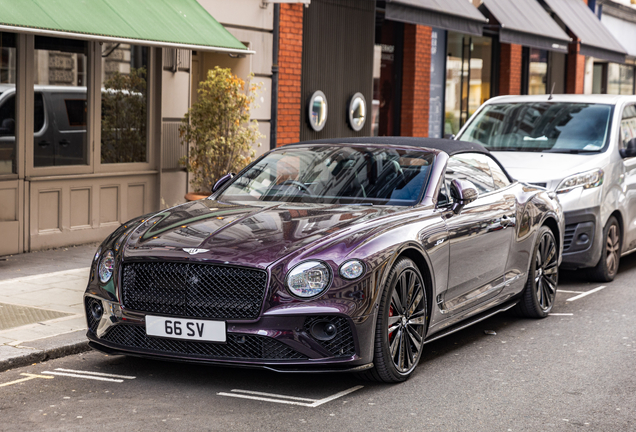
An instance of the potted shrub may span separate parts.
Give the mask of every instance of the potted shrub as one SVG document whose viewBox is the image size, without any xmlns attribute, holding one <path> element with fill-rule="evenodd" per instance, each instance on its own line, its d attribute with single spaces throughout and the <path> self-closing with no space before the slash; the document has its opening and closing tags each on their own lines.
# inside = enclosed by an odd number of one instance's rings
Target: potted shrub
<svg viewBox="0 0 636 432">
<path fill-rule="evenodd" d="M 192 200 L 207 197 L 216 181 L 226 174 L 232 172 L 238 172 L 250 162 L 255 153 L 252 145 L 263 136 L 258 130 L 257 121 L 250 121 L 250 109 L 261 86 L 246 82 L 232 73 L 230 69 L 220 68 L 218 66 L 208 72 L 207 79 L 199 84 L 197 101 L 184 117 L 179 129 L 183 144 L 190 145 L 188 155 L 179 160 L 193 176 L 190 184 L 196 192 L 187 194 L 185 199 Z"/>
</svg>

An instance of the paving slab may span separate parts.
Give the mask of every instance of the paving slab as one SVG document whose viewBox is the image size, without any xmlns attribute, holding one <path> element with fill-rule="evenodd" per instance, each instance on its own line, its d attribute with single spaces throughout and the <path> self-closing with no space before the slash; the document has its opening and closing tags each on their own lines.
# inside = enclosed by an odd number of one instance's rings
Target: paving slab
<svg viewBox="0 0 636 432">
<path fill-rule="evenodd" d="M 0 261 L 0 371 L 87 350 L 86 325 L 83 309 L 83 293 L 87 285 L 90 268 L 97 244 L 91 244 L 71 247 L 4 257 Z"/>
</svg>

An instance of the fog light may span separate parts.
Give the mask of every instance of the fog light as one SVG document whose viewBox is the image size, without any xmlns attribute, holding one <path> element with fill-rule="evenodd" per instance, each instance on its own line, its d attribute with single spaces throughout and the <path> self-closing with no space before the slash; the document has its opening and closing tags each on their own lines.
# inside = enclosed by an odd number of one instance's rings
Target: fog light
<svg viewBox="0 0 636 432">
<path fill-rule="evenodd" d="M 97 302 L 93 302 L 90 308 L 91 313 L 94 319 L 98 321 L 100 320 L 103 314 L 103 307 L 101 302 L 95 301 Z"/>
<path fill-rule="evenodd" d="M 330 322 L 325 320 L 321 320 L 314 323 L 311 327 L 310 332 L 313 337 L 318 340 L 323 341 L 327 341 L 331 340 L 335 338 L 337 334 L 337 328 L 334 324 Z"/>
<path fill-rule="evenodd" d="M 586 234 L 580 234 L 577 240 L 577 244 L 584 244 L 588 243 L 589 240 L 589 236 Z"/>
</svg>

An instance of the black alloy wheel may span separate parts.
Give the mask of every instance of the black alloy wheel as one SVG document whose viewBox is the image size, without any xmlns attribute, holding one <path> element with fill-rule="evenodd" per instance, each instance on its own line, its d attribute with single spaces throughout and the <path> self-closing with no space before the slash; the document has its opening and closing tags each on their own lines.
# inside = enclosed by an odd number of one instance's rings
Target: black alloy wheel
<svg viewBox="0 0 636 432">
<path fill-rule="evenodd" d="M 556 296 L 559 272 L 558 265 L 558 248 L 552 231 L 548 227 L 542 226 L 538 233 L 528 274 L 528 279 L 524 288 L 521 299 L 517 306 L 517 311 L 523 316 L 531 318 L 543 318 L 547 316 L 552 309 Z"/>
<path fill-rule="evenodd" d="M 620 227 L 616 218 L 613 216 L 609 218 L 603 232 L 604 236 L 603 248 L 601 252 L 601 256 L 597 265 L 593 268 L 589 270 L 589 275 L 592 280 L 600 282 L 608 282 L 613 281 L 618 271 L 621 254 L 622 239 Z"/>
<path fill-rule="evenodd" d="M 428 318 L 427 313 L 427 301 L 425 285 L 419 270 L 413 261 L 407 258 L 400 258 L 393 267 L 387 279 L 386 287 L 383 292 L 377 318 L 374 352 L 374 368 L 362 374 L 363 378 L 384 382 L 392 383 L 404 381 L 410 377 L 417 365 L 421 356 Z"/>
</svg>

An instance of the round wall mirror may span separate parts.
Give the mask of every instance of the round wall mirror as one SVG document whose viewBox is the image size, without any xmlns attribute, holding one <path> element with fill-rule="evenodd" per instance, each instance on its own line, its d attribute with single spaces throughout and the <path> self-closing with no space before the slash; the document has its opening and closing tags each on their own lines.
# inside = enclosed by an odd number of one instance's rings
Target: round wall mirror
<svg viewBox="0 0 636 432">
<path fill-rule="evenodd" d="M 350 127 L 355 131 L 359 131 L 363 128 L 366 121 L 367 112 L 367 108 L 366 101 L 362 93 L 356 93 L 350 100 L 349 104 L 348 113 L 348 119 Z"/>
<path fill-rule="evenodd" d="M 327 119 L 328 110 L 327 109 L 327 101 L 326 97 L 322 91 L 317 91 L 312 94 L 309 100 L 308 113 L 309 118 L 309 122 L 312 128 L 316 131 L 321 131 L 324 127 L 326 123 Z"/>
</svg>

